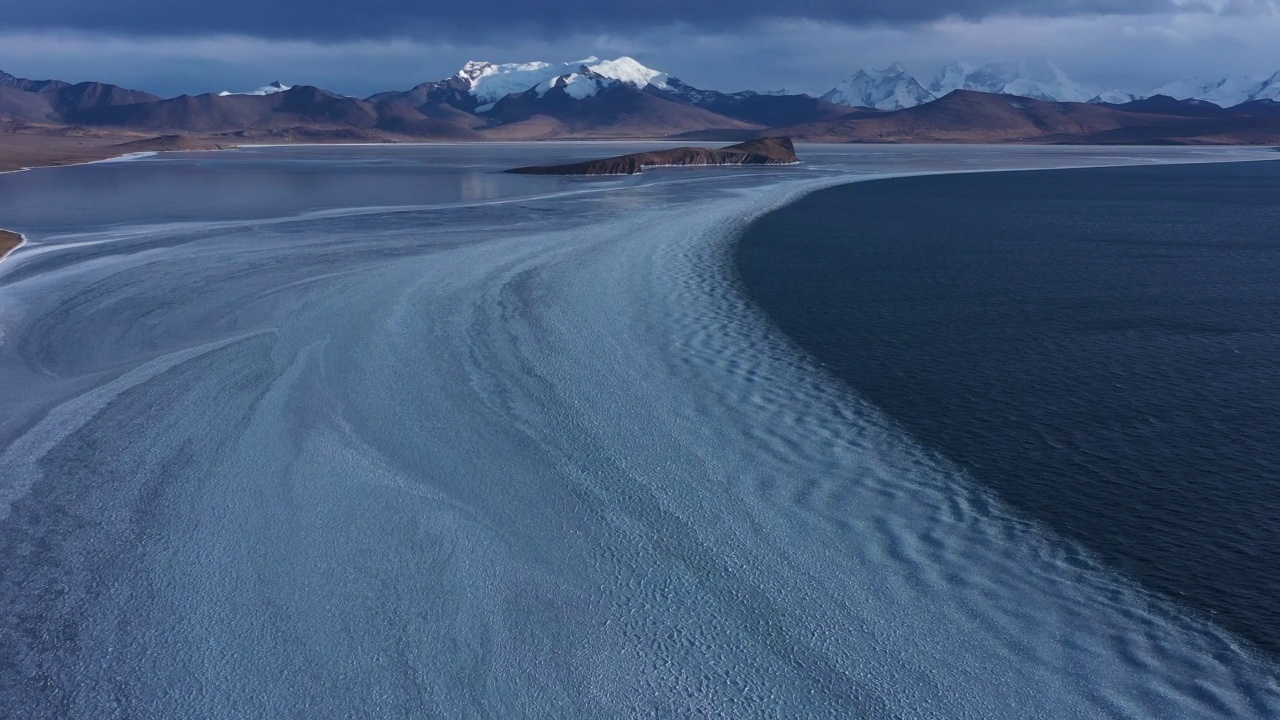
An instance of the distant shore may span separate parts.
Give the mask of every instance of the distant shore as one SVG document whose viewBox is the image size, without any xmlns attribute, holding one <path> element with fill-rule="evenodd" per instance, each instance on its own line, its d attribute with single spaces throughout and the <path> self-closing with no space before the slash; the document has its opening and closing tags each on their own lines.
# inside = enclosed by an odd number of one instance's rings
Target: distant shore
<svg viewBox="0 0 1280 720">
<path fill-rule="evenodd" d="M 327 138 L 301 137 L 291 141 L 269 136 L 231 139 L 223 135 L 208 136 L 192 135 L 148 135 L 132 131 L 86 131 L 82 134 L 55 135 L 38 132 L 7 132 L 0 128 L 0 174 L 40 168 L 85 164 L 150 153 L 228 150 L 244 148 L 331 145 L 407 146 L 412 145 L 465 144 L 637 142 L 725 145 L 742 141 L 731 137 L 694 139 L 687 137 L 557 137 L 526 140 L 452 140 L 409 138 L 391 138 L 382 140 L 360 141 L 339 137 Z M 890 144 L 966 144 L 1027 145 L 1055 144 L 1044 142 L 990 142 L 954 141 L 950 142 L 862 141 L 867 145 Z M 810 139 L 806 142 L 822 144 L 821 140 Z M 1231 143 L 1204 145 L 1223 147 Z M 1238 147 L 1257 147 L 1241 143 Z M 837 144 L 859 144 L 842 141 Z"/>
<path fill-rule="evenodd" d="M 6 258 L 8 254 L 19 246 L 24 242 L 23 236 L 17 233 L 0 229 L 0 261 Z"/>
<path fill-rule="evenodd" d="M 231 148 L 231 144 L 183 136 L 152 137 L 129 133 L 105 133 L 58 135 L 15 132 L 0 132 L 0 173 L 47 167 L 73 165 L 112 159 L 141 152 L 177 150 L 207 150 Z"/>
<path fill-rule="evenodd" d="M 388 146 L 458 144 L 470 144 L 477 142 L 484 144 L 563 142 L 689 142 L 683 139 L 663 138 L 594 137 L 584 138 L 553 138 L 542 140 L 510 141 L 499 140 L 479 141 L 451 141 L 414 139 L 356 142 L 342 137 L 329 140 L 310 138 L 284 143 L 278 138 L 247 139 L 229 143 L 225 138 L 178 135 L 148 136 L 127 133 L 86 136 L 54 136 L 30 133 L 8 133 L 0 131 L 0 173 L 14 172 L 45 167 L 56 167 L 105 161 L 141 153 L 225 150 L 256 147 L 279 147 L 313 145 L 355 145 Z M 724 143 L 735 142 L 725 138 Z"/>
<path fill-rule="evenodd" d="M 281 142 L 279 138 L 263 138 L 259 143 L 252 138 L 230 142 L 226 138 L 185 135 L 167 135 L 153 136 L 127 132 L 84 135 L 51 135 L 36 133 L 0 132 L 0 173 L 14 172 L 45 167 L 57 167 L 98 162 L 146 153 L 224 150 L 244 147 L 323 144 L 347 144 L 337 140 L 328 142 L 309 139 L 296 142 Z M 431 141 L 416 141 L 411 144 L 437 144 Z M 392 141 L 371 144 L 410 144 Z"/>
</svg>

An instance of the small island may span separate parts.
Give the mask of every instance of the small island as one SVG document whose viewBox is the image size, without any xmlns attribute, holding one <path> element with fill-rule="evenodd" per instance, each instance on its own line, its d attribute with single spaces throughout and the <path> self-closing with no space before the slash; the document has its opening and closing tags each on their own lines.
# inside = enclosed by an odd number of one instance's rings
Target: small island
<svg viewBox="0 0 1280 720">
<path fill-rule="evenodd" d="M 0 260 L 2 260 L 15 248 L 22 244 L 23 240 L 22 236 L 16 233 L 0 229 Z"/>
<path fill-rule="evenodd" d="M 642 173 L 644 168 L 686 166 L 756 165 L 786 165 L 799 163 L 790 137 L 772 137 L 754 140 L 722 148 L 682 147 L 665 150 L 631 154 L 584 162 L 561 165 L 523 167 L 506 170 L 510 173 L 546 175 L 630 175 Z"/>
</svg>

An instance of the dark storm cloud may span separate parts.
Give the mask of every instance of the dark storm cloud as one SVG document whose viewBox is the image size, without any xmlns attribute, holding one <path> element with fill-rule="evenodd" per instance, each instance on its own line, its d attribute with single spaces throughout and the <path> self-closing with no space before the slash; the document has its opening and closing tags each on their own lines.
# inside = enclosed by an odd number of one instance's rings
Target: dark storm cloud
<svg viewBox="0 0 1280 720">
<path fill-rule="evenodd" d="M 11 29 L 67 29 L 138 34 L 192 34 L 233 33 L 272 37 L 330 39 L 416 35 L 439 37 L 458 30 L 473 36 L 489 36 L 524 30 L 553 35 L 581 32 L 623 33 L 643 27 L 681 23 L 703 28 L 726 28 L 768 18 L 787 17 L 858 24 L 865 23 L 909 24 L 951 17 L 974 19 L 1006 14 L 1045 17 L 1105 14 L 1142 14 L 1188 9 L 1172 0 L 852 0 L 647 0 L 617 3 L 606 0 L 489 0 L 485 2 L 426 2 L 410 0 L 231 0 L 187 2 L 170 0 L 43 0 L 11 4 L 4 14 L 4 25 Z"/>
</svg>

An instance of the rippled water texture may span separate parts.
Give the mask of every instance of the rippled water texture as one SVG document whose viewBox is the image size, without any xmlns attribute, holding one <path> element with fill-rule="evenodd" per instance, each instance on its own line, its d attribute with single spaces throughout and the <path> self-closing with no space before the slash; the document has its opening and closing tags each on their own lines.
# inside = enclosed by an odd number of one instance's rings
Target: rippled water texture
<svg viewBox="0 0 1280 720">
<path fill-rule="evenodd" d="M 813 194 L 757 223 L 740 243 L 739 262 L 748 291 L 791 337 L 929 448 L 935 448 L 1009 503 L 1090 549 L 1109 565 L 1235 631 L 1275 657 L 1280 653 L 1280 273 L 1280 161 L 916 178 L 850 185 Z"/>
<path fill-rule="evenodd" d="M 891 174 L 1262 157 L 1262 151 L 1005 148 L 801 148 L 808 164 L 796 168 L 656 171 L 637 178 L 596 181 L 499 176 L 495 168 L 616 153 L 622 145 L 268 149 L 36 171 L 0 177 L 0 224 L 27 233 L 31 242 L 0 265 L 0 666 L 0 705 L 17 717 L 717 716 L 722 717 L 1259 717 L 1280 713 L 1274 668 L 1246 654 L 1231 636 L 1122 581 L 1078 549 L 1017 515 L 814 364 L 743 297 L 735 281 L 732 244 L 751 219 L 825 185 Z"/>
</svg>

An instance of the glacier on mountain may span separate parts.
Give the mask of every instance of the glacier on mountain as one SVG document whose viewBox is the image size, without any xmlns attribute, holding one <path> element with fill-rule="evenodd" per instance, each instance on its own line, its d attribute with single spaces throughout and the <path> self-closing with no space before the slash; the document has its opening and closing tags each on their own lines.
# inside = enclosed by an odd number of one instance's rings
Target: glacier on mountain
<svg viewBox="0 0 1280 720">
<path fill-rule="evenodd" d="M 1265 80 L 1262 85 L 1250 98 L 1250 100 L 1264 100 L 1276 102 L 1280 102 L 1280 71 L 1278 71 Z"/>
<path fill-rule="evenodd" d="M 902 64 L 897 62 L 882 70 L 864 68 L 840 82 L 837 86 L 820 98 L 835 104 L 892 111 L 913 107 L 934 100 L 934 96 L 909 74 Z"/>
<path fill-rule="evenodd" d="M 1024 62 L 993 62 L 978 66 L 957 62 L 948 63 L 939 71 L 927 89 L 898 62 L 883 70 L 861 69 L 821 97 L 830 102 L 855 107 L 865 107 L 886 110 L 899 110 L 926 103 L 960 89 L 1062 102 L 1087 102 L 1099 97 L 1099 93 L 1076 82 L 1054 64 L 1046 60 Z M 1109 102 L 1120 98 L 1121 93 L 1108 94 Z"/>
<path fill-rule="evenodd" d="M 639 88 L 650 86 L 666 89 L 668 77 L 665 73 L 646 67 L 632 58 L 624 56 L 613 60 L 603 60 L 593 56 L 577 61 L 553 63 L 539 62 L 498 64 L 476 61 L 467 62 L 455 77 L 463 82 L 470 94 L 483 104 L 495 103 L 507 95 L 535 89 L 539 97 L 556 87 L 563 87 L 570 97 L 581 99 L 595 95 L 603 88 L 616 83 L 624 83 Z"/>
<path fill-rule="evenodd" d="M 1141 99 L 1141 96 L 1115 89 L 1106 91 L 1101 92 L 1087 102 L 1098 104 L 1112 104 L 1116 105 L 1129 103 Z"/>
<path fill-rule="evenodd" d="M 1064 102 L 1086 102 L 1098 96 L 1097 92 L 1088 89 L 1071 79 L 1065 72 L 1049 61 L 1041 59 L 1027 62 L 991 62 L 977 67 L 957 62 L 948 63 L 935 77 L 928 89 L 938 98 L 958 89 L 1000 94 L 1014 95 L 1042 100 Z"/>
<path fill-rule="evenodd" d="M 1228 107 L 1253 100 L 1280 102 L 1280 71 L 1270 76 L 1211 79 L 1191 77 L 1139 94 L 1119 89 L 1102 90 L 1076 82 L 1050 60 L 1040 59 L 1020 62 L 989 62 L 978 66 L 954 61 L 942 67 L 926 87 L 899 62 L 882 69 L 863 68 L 839 82 L 819 98 L 836 105 L 894 111 L 925 104 L 959 89 L 1057 102 L 1124 104 L 1157 94 L 1167 95 L 1180 100 L 1197 99 Z M 612 60 L 591 56 L 576 61 L 503 63 L 470 61 L 453 76 L 440 82 L 424 83 L 426 97 L 439 96 L 445 102 L 457 102 L 460 95 L 467 110 L 484 114 L 507 95 L 531 92 L 540 98 L 555 90 L 577 100 L 594 97 L 609 88 L 625 86 L 641 90 L 656 90 L 661 97 L 707 108 L 721 108 L 767 96 L 791 96 L 795 91 L 782 90 L 730 93 L 696 88 L 667 73 L 646 66 L 626 55 Z M 275 82 L 248 94 L 262 95 L 289 89 Z"/>
<path fill-rule="evenodd" d="M 1179 100 L 1194 99 L 1207 101 L 1223 107 L 1231 107 L 1249 101 L 1264 88 L 1266 81 L 1259 77 L 1238 76 L 1216 79 L 1207 79 L 1197 76 L 1190 76 L 1154 89 L 1148 95 L 1164 95 Z"/>
</svg>

